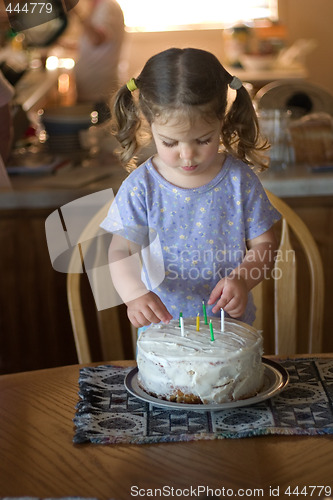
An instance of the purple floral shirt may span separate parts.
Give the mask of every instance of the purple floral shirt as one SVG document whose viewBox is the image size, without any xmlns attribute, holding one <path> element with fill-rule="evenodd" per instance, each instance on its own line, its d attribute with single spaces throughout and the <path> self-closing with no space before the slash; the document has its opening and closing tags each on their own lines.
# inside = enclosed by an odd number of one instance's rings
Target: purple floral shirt
<svg viewBox="0 0 333 500">
<path fill-rule="evenodd" d="M 198 188 L 184 189 L 171 184 L 156 171 L 150 158 L 129 175 L 120 188 L 106 218 L 100 226 L 107 231 L 120 234 L 126 238 L 143 246 L 146 260 L 146 285 L 160 297 L 171 314 L 177 318 L 181 310 L 184 317 L 196 316 L 198 312 L 202 315 L 202 300 L 207 301 L 212 290 L 220 279 L 230 273 L 243 259 L 246 252 L 246 241 L 265 233 L 281 216 L 270 203 L 257 176 L 248 165 L 228 155 L 222 169 L 214 179 L 207 184 Z M 252 325 L 255 317 L 255 308 L 250 293 L 247 308 L 240 320 Z M 207 306 L 207 314 L 213 317 L 212 306 Z M 163 267 L 162 282 L 157 279 Z"/>
</svg>

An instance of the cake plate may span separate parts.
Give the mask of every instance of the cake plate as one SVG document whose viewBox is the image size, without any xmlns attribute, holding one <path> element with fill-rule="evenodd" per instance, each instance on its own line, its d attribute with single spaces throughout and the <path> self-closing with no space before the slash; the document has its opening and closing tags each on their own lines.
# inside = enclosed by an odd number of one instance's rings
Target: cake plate
<svg viewBox="0 0 333 500">
<path fill-rule="evenodd" d="M 170 409 L 176 409 L 196 411 L 218 411 L 230 408 L 235 408 L 253 405 L 259 403 L 276 395 L 286 387 L 289 381 L 289 376 L 287 371 L 279 363 L 263 357 L 264 371 L 264 383 L 262 388 L 256 396 L 240 400 L 227 402 L 219 404 L 190 404 L 173 402 L 159 399 L 145 392 L 138 384 L 138 368 L 136 367 L 127 374 L 124 381 L 125 387 L 130 394 L 145 402 L 151 403 L 155 406 L 164 407 Z"/>
</svg>

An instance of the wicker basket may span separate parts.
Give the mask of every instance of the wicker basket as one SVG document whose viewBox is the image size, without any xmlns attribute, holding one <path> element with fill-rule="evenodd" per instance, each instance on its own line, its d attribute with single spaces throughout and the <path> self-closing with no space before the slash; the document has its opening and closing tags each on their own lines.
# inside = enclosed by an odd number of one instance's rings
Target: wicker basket
<svg viewBox="0 0 333 500">
<path fill-rule="evenodd" d="M 295 156 L 295 162 L 298 163 L 314 165 L 324 165 L 333 162 L 333 117 L 326 113 L 311 113 L 297 120 L 291 121 L 289 125 L 290 134 Z"/>
</svg>

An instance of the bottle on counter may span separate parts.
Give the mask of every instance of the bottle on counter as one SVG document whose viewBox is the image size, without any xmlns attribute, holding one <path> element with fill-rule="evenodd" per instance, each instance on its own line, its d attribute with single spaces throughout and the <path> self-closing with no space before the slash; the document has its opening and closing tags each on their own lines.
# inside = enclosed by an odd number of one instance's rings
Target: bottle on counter
<svg viewBox="0 0 333 500">
<path fill-rule="evenodd" d="M 241 68 L 240 57 L 243 54 L 248 52 L 249 50 L 251 35 L 251 28 L 244 24 L 239 24 L 229 28 L 223 29 L 222 35 L 223 41 L 223 47 L 225 62 L 228 66 L 239 68 Z"/>
</svg>

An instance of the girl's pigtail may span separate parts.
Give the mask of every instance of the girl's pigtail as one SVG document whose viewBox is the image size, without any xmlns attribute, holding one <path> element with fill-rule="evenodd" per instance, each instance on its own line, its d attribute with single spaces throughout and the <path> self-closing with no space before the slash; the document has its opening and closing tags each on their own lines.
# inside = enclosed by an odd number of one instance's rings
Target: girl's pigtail
<svg viewBox="0 0 333 500">
<path fill-rule="evenodd" d="M 236 91 L 237 95 L 225 117 L 222 129 L 222 141 L 227 151 L 249 164 L 263 170 L 268 167 L 268 159 L 263 152 L 268 149 L 268 145 L 267 141 L 263 140 L 260 135 L 258 119 L 250 96 L 243 85 Z"/>
<path fill-rule="evenodd" d="M 137 135 L 141 122 L 132 94 L 127 85 L 123 85 L 119 90 L 114 97 L 113 101 L 112 128 L 113 134 L 120 144 L 121 148 L 117 153 L 123 166 L 129 171 L 133 170 L 136 166 L 135 154 L 139 148 Z"/>
</svg>

